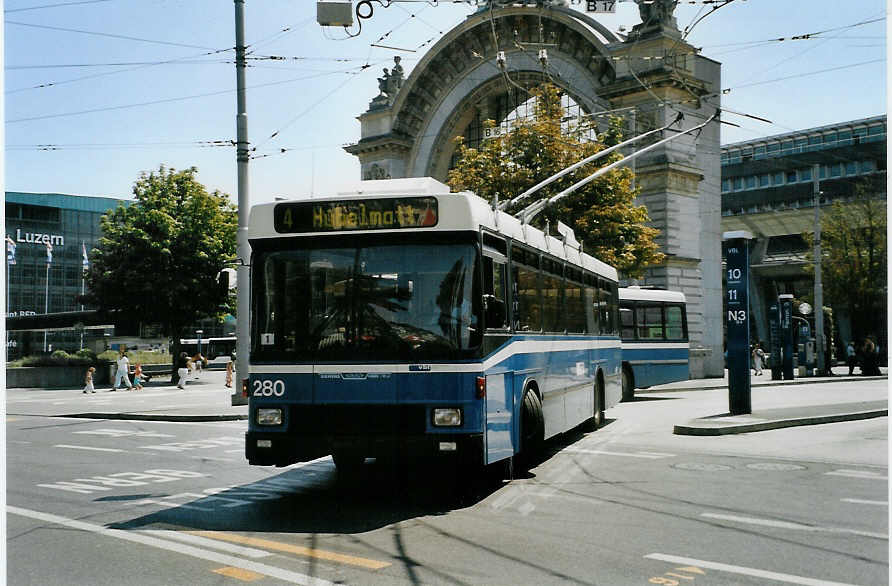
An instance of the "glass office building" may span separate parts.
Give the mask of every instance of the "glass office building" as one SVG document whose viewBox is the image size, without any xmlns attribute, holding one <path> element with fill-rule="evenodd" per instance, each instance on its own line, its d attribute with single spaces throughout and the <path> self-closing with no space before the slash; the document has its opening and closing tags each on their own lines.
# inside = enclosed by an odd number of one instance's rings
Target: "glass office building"
<svg viewBox="0 0 892 586">
<path fill-rule="evenodd" d="M 130 203 L 122 199 L 49 193 L 6 192 L 7 314 L 13 316 L 74 311 L 83 309 L 77 300 L 83 288 L 83 251 L 89 252 L 101 236 L 100 219 L 103 214 L 119 205 Z M 80 343 L 80 336 L 73 333 L 49 332 L 47 342 L 57 349 L 76 350 Z M 23 349 L 24 332 L 10 332 L 7 344 L 10 358 L 16 358 Z M 48 242 L 51 247 L 52 261 L 48 263 Z M 39 333 L 39 347 L 43 346 L 43 334 Z M 14 243 L 15 252 L 14 257 L 9 252 Z M 29 346 L 34 347 L 36 341 L 32 339 Z"/>
</svg>

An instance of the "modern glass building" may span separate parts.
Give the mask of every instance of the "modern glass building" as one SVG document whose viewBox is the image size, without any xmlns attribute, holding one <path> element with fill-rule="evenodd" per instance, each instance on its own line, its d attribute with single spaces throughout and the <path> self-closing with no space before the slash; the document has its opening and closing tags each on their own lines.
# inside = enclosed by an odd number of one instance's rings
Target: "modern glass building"
<svg viewBox="0 0 892 586">
<path fill-rule="evenodd" d="M 721 154 L 722 184 L 722 231 L 746 230 L 755 237 L 750 253 L 750 297 L 756 340 L 769 340 L 767 310 L 780 294 L 790 294 L 799 299 L 809 297 L 813 293 L 814 281 L 812 275 L 804 270 L 807 260 L 808 246 L 802 234 L 814 232 L 815 206 L 815 180 L 818 179 L 821 209 L 829 208 L 833 202 L 850 200 L 858 188 L 865 189 L 872 197 L 885 200 L 887 181 L 887 119 L 885 115 L 775 135 L 723 146 Z M 854 336 L 844 309 L 834 307 L 837 347 Z M 878 336 L 882 348 L 886 343 L 885 316 L 877 316 L 878 331 L 870 333 Z"/>
<path fill-rule="evenodd" d="M 88 253 L 101 237 L 100 218 L 107 211 L 129 203 L 122 199 L 49 193 L 6 192 L 7 304 L 7 315 L 13 316 L 76 311 L 83 309 L 76 300 L 83 288 L 84 250 Z M 80 336 L 72 332 L 48 332 L 48 343 L 59 349 L 76 350 L 80 343 Z M 10 332 L 8 342 L 9 358 L 17 358 L 23 349 L 25 332 Z M 32 335 L 27 344 L 34 349 L 35 344 L 42 348 L 44 335 L 40 334 L 39 345 Z M 48 243 L 51 247 L 52 261 L 48 262 Z M 10 250 L 13 246 L 15 251 L 14 257 Z"/>
</svg>

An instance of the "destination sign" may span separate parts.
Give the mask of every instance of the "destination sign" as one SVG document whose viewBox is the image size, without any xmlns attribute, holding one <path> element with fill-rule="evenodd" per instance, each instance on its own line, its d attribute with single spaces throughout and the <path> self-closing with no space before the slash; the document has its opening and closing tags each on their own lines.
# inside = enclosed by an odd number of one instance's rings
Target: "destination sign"
<svg viewBox="0 0 892 586">
<path fill-rule="evenodd" d="M 438 203 L 435 197 L 400 198 L 309 202 L 296 202 L 277 204 L 274 210 L 274 229 L 280 233 L 292 233 L 367 230 L 379 230 L 434 227 L 438 222 Z"/>
</svg>

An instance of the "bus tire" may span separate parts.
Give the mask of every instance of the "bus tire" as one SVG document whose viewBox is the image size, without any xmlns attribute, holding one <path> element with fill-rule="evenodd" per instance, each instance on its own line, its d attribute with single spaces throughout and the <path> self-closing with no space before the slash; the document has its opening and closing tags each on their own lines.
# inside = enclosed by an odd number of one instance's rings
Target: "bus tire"
<svg viewBox="0 0 892 586">
<path fill-rule="evenodd" d="M 605 418 L 604 409 L 605 397 L 603 379 L 599 373 L 593 388 L 593 393 L 594 397 L 593 406 L 593 416 L 584 423 L 584 431 L 590 432 L 595 431 L 603 426 Z"/>
<path fill-rule="evenodd" d="M 544 418 L 540 399 L 532 389 L 528 388 L 524 395 L 521 408 L 520 443 L 520 456 L 524 468 L 529 468 L 541 457 L 544 447 Z"/>
<path fill-rule="evenodd" d="M 629 402 L 634 400 L 634 377 L 632 371 L 628 366 L 624 365 L 622 368 L 621 381 L 622 379 L 622 402 Z"/>
</svg>

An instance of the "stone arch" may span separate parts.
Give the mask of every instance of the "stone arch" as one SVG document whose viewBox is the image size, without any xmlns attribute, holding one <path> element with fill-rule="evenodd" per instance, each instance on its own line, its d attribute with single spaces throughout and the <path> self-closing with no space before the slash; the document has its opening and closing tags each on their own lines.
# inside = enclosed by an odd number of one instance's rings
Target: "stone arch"
<svg viewBox="0 0 892 586">
<path fill-rule="evenodd" d="M 480 102 L 494 94 L 506 92 L 505 81 L 496 62 L 497 52 L 504 51 L 511 80 L 520 85 L 530 86 L 548 79 L 563 89 L 586 112 L 607 108 L 607 101 L 598 97 L 598 88 L 617 77 L 607 45 L 621 40 L 586 14 L 560 6 L 538 7 L 513 6 L 478 11 L 448 33 L 423 57 L 386 108 L 372 109 L 359 118 L 363 123 L 363 140 L 346 148 L 361 159 L 364 177 L 369 175 L 372 163 L 387 167 L 391 177 L 432 176 L 444 181 L 454 148 L 453 136 L 463 133 Z M 548 50 L 548 68 L 544 71 L 537 57 L 540 45 Z"/>
</svg>

